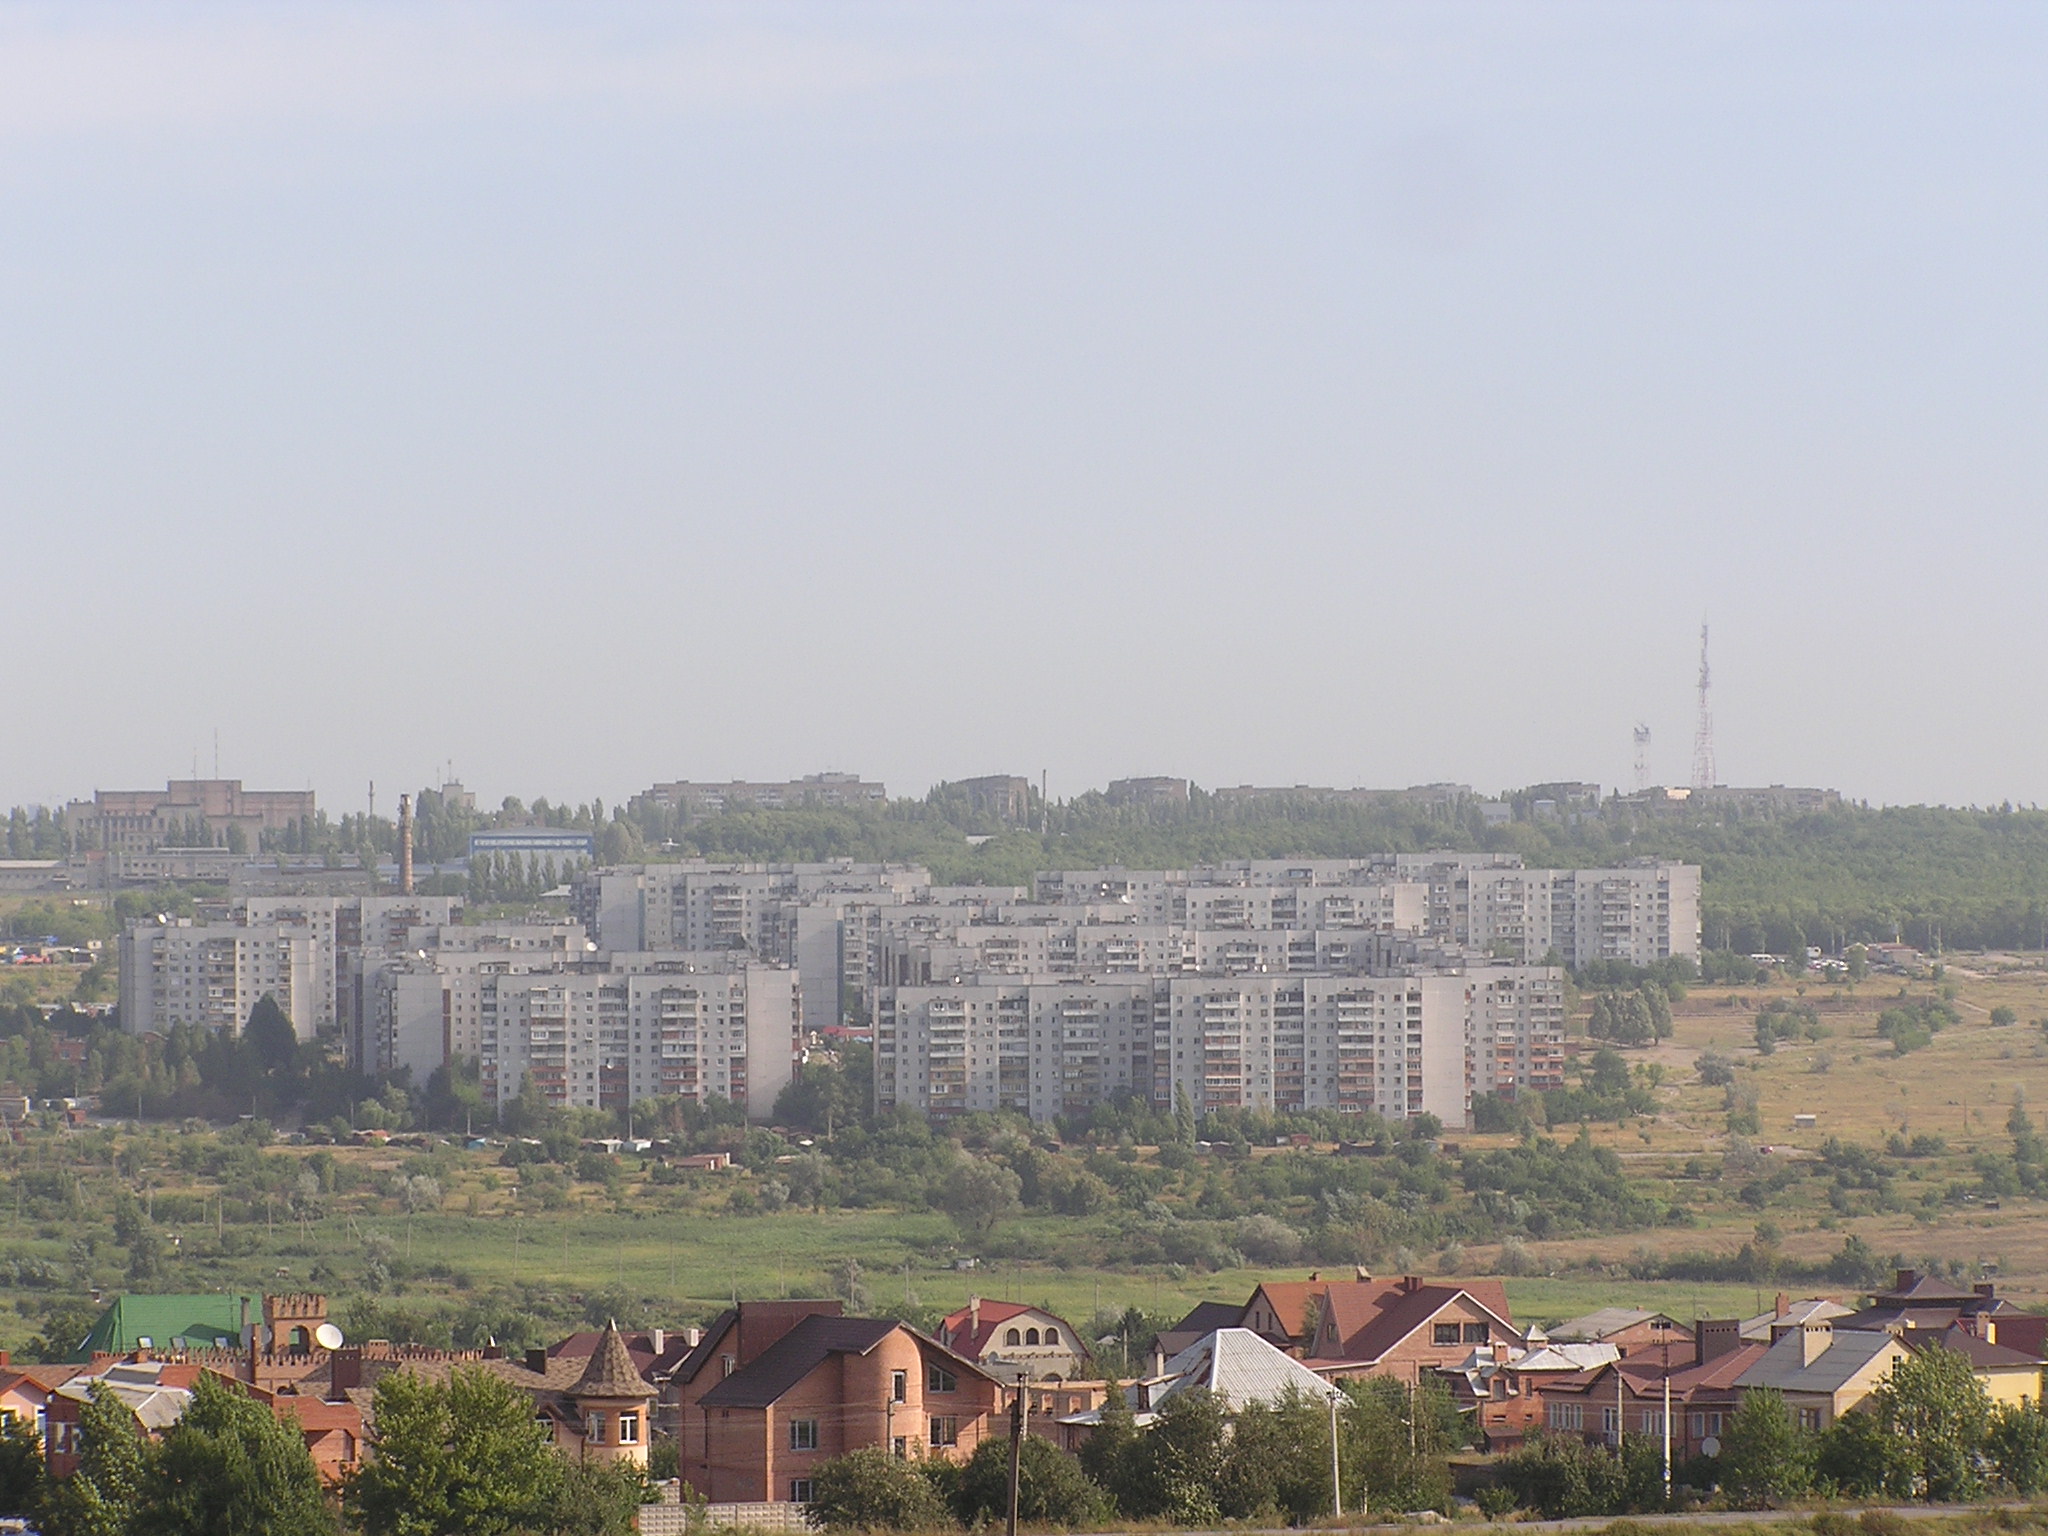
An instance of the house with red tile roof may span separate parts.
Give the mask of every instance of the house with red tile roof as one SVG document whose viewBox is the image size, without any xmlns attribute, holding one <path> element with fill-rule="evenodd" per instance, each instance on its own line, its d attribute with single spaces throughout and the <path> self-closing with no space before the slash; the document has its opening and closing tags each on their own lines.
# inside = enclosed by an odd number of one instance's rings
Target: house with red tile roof
<svg viewBox="0 0 2048 1536">
<path fill-rule="evenodd" d="M 1415 1383 L 1427 1373 L 1455 1371 L 1477 1348 L 1520 1348 L 1526 1340 L 1513 1322 L 1503 1286 L 1497 1281 L 1429 1282 L 1413 1275 L 1396 1279 L 1331 1285 L 1322 1295 L 1304 1363 L 1326 1377 L 1389 1376 Z"/>
<path fill-rule="evenodd" d="M 1089 1375 L 1088 1355 L 1078 1332 L 1065 1319 L 1037 1307 L 973 1297 L 968 1305 L 946 1316 L 935 1333 L 940 1343 L 1011 1383 L 1021 1374 L 1032 1381 L 1069 1380 Z"/>
<path fill-rule="evenodd" d="M 1741 1403 L 1741 1377 L 1761 1362 L 1771 1346 L 1742 1340 L 1737 1320 L 1702 1321 L 1681 1354 L 1677 1345 L 1642 1350 L 1603 1366 L 1544 1379 L 1535 1389 L 1543 1410 L 1540 1424 L 1546 1433 L 1579 1436 L 1591 1443 L 1613 1446 L 1623 1437 L 1647 1436 L 1662 1441 L 1667 1385 L 1672 1416 L 1671 1435 L 1674 1461 L 1708 1453 Z"/>
</svg>

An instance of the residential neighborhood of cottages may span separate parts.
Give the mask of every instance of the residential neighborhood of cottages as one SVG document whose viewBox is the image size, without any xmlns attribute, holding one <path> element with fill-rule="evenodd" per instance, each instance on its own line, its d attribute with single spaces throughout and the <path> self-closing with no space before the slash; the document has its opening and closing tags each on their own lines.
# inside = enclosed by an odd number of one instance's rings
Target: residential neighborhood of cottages
<svg viewBox="0 0 2048 1536">
<path fill-rule="evenodd" d="M 555 921 L 464 921 L 460 897 L 418 894 L 406 851 L 392 892 L 378 893 L 247 854 L 274 820 L 311 814 L 311 796 L 247 793 L 234 781 L 194 781 L 74 805 L 85 855 L 7 871 L 20 889 L 61 887 L 74 868 L 111 884 L 212 876 L 229 890 L 192 917 L 135 921 L 119 939 L 119 1020 L 137 1034 L 194 1024 L 238 1032 L 259 998 L 276 998 L 303 1039 L 337 1035 L 353 1067 L 423 1079 L 459 1056 L 476 1062 L 485 1099 L 614 1110 L 654 1096 L 728 1099 L 760 1122 L 808 1055 L 859 1037 L 874 1046 L 876 1108 L 908 1107 L 935 1118 L 1004 1109 L 1044 1122 L 1132 1094 L 1197 1111 L 1323 1109 L 1466 1126 L 1474 1095 L 1513 1096 L 1563 1085 L 1565 966 L 1700 957 L 1700 869 L 1651 859 L 1607 869 L 1530 869 L 1508 855 L 1441 852 L 1354 859 L 1242 860 L 1180 870 L 1080 869 L 1041 874 L 1032 888 L 943 886 L 910 864 L 676 862 L 597 867 L 585 833 L 490 832 L 488 851 L 560 861 L 567 915 Z M 486 1370 L 529 1398 L 537 1424 L 573 1458 L 647 1465 L 651 1444 L 673 1441 L 678 1477 L 666 1495 L 681 1520 L 681 1489 L 730 1508 L 805 1504 L 821 1464 L 862 1446 L 909 1458 L 965 1459 L 1022 1397 L 1029 1432 L 1077 1450 L 1117 1390 L 1142 1427 L 1179 1394 L 1203 1387 L 1234 1407 L 1372 1376 L 1443 1385 L 1489 1451 L 1513 1449 L 1535 1430 L 1604 1444 L 1667 1433 L 1675 1456 L 1710 1455 L 1746 1391 L 1769 1387 L 1814 1431 L 1857 1407 L 1901 1360 L 1932 1347 L 1958 1351 L 1995 1402 L 2038 1396 L 2048 1319 L 2022 1314 L 1986 1284 L 1962 1290 L 1909 1270 L 1864 1304 L 1783 1296 L 1760 1316 L 1690 1321 L 1615 1305 L 1546 1331 L 1516 1323 L 1501 1283 L 1358 1272 L 1259 1285 L 1241 1304 L 1204 1303 L 1164 1334 L 1138 1380 L 1106 1381 L 1073 1322 L 1035 1307 L 975 1298 L 926 1337 L 902 1322 L 845 1315 L 838 1300 L 739 1300 L 706 1327 L 577 1333 L 517 1357 L 344 1341 L 319 1294 L 127 1296 L 113 1302 L 67 1364 L 0 1366 L 0 1413 L 37 1426 L 52 1475 L 75 1468 L 80 1405 L 99 1382 L 155 1434 L 177 1421 L 203 1372 L 234 1380 L 299 1429 L 323 1475 L 338 1482 L 374 1445 L 373 1390 L 389 1374 Z M 165 828 L 197 822 L 225 835 L 211 849 L 166 848 Z M 703 805 L 702 786 L 664 785 L 647 793 Z M 863 800 L 880 790 L 848 775 L 830 791 Z"/>
</svg>

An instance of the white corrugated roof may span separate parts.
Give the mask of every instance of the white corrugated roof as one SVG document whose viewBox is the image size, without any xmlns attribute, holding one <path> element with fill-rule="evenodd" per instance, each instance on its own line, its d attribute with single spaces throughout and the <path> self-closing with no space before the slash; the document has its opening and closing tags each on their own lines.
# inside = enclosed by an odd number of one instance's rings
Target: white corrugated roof
<svg viewBox="0 0 2048 1536">
<path fill-rule="evenodd" d="M 1166 1384 L 1150 1392 L 1151 1405 L 1156 1410 L 1177 1393 L 1204 1386 L 1234 1408 L 1250 1402 L 1277 1403 L 1291 1386 L 1313 1401 L 1325 1400 L 1333 1390 L 1330 1383 L 1250 1330 L 1228 1327 L 1212 1332 L 1176 1354 L 1165 1366 Z"/>
</svg>

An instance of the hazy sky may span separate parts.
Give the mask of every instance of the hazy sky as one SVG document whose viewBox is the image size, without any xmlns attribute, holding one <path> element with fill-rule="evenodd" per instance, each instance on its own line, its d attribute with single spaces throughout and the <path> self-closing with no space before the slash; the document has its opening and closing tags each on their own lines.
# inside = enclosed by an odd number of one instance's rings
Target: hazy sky
<svg viewBox="0 0 2048 1536">
<path fill-rule="evenodd" d="M 857 770 L 911 793 L 942 777 L 1049 769 L 1055 796 L 1128 774 L 1185 773 L 1206 784 L 1629 781 L 1632 725 L 1649 723 L 1658 781 L 1689 778 L 1698 623 L 1711 618 L 1721 779 L 1829 784 L 1875 800 L 2047 800 L 2048 9 L 2024 5 L 1047 5 L 0 5 L 0 641 L 7 657 L 0 804 L 155 782 L 213 764 L 255 786 L 315 786 L 335 811 L 455 768 L 481 794 L 620 799 L 653 780 Z"/>
</svg>

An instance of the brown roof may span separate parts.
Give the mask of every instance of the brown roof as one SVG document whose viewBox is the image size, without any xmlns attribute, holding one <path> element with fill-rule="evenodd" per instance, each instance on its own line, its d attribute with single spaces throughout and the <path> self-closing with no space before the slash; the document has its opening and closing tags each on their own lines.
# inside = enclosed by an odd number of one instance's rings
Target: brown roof
<svg viewBox="0 0 2048 1536">
<path fill-rule="evenodd" d="M 718 1383 L 700 1400 L 705 1407 L 766 1407 L 778 1400 L 834 1353 L 865 1354 L 902 1324 L 883 1319 L 846 1318 L 815 1315 L 804 1319 L 755 1359 Z"/>
<path fill-rule="evenodd" d="M 1333 1285 L 1324 1300 L 1326 1318 L 1339 1343 L 1340 1354 L 1319 1358 L 1353 1361 L 1376 1361 L 1463 1295 L 1512 1331 L 1513 1326 L 1503 1287 L 1499 1281 L 1431 1284 L 1399 1280 Z"/>
<path fill-rule="evenodd" d="M 572 1389 L 571 1395 L 578 1398 L 606 1399 L 653 1398 L 657 1391 L 642 1378 L 614 1322 L 609 1326 L 587 1366 Z"/>
</svg>

